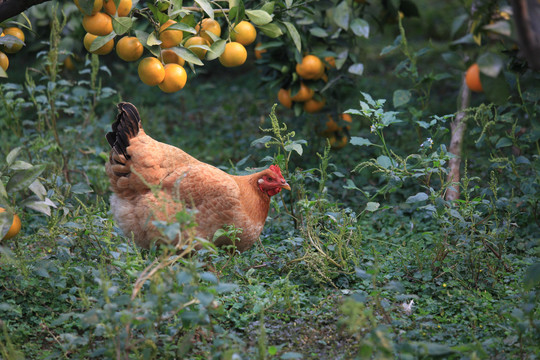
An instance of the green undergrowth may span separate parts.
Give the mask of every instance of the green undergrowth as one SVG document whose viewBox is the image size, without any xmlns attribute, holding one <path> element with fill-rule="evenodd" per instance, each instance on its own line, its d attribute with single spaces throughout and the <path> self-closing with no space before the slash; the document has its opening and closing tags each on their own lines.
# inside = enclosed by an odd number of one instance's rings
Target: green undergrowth
<svg viewBox="0 0 540 360">
<path fill-rule="evenodd" d="M 111 78 L 109 68 L 94 57 L 88 57 L 78 77 L 37 69 L 38 73 L 27 71 L 25 84 L 0 83 L 0 205 L 7 210 L 0 217 L 2 236 L 14 213 L 21 215 L 23 227 L 20 235 L 0 245 L 0 359 L 298 359 L 537 358 L 540 340 L 538 298 L 540 162 L 539 93 L 533 85 L 539 76 L 528 74 L 528 86 L 513 82 L 512 95 L 504 105 L 475 104 L 466 111 L 467 132 L 460 184 L 447 180 L 449 125 L 455 115 L 432 111 L 456 107 L 432 103 L 429 94 L 439 88 L 408 65 L 421 64 L 427 52 L 407 48 L 404 29 L 392 46 L 406 55 L 394 65 L 399 71 L 382 79 L 388 83 L 399 74 L 400 84 L 400 107 L 373 90 L 373 78 L 362 78 L 347 100 L 352 117 L 350 144 L 340 150 L 334 149 L 318 134 L 328 114 L 295 116 L 284 108 L 274 107 L 274 89 L 258 89 L 256 70 L 221 77 L 204 73 L 177 97 L 159 97 L 133 77 Z M 206 248 L 188 257 L 179 257 L 174 248 L 140 249 L 114 225 L 108 202 L 110 192 L 104 166 L 109 154 L 105 136 L 116 114 L 116 102 L 131 101 L 139 108 L 146 132 L 230 173 L 245 174 L 273 163 L 279 164 L 293 191 L 275 195 L 260 241 L 242 255 L 231 250 Z M 181 213 L 169 223 L 160 224 L 166 236 L 174 238 L 180 226 L 190 226 L 189 214 Z M 53 42 L 43 64 L 57 70 L 58 60 Z M 445 194 L 459 187 L 460 197 L 455 201 L 446 200 Z M 219 234 L 234 237 L 240 229 L 226 228 Z M 444 100 L 447 89 L 432 96 Z"/>
</svg>

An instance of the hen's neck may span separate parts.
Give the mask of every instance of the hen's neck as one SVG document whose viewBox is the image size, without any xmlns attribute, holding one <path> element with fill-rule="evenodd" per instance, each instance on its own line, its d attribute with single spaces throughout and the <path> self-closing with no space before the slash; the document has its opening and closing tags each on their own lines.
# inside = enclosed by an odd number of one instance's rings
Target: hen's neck
<svg viewBox="0 0 540 360">
<path fill-rule="evenodd" d="M 251 175 L 243 176 L 236 176 L 235 179 L 240 187 L 243 207 L 247 215 L 249 215 L 252 219 L 258 223 L 264 223 L 268 214 L 270 200 L 269 196 L 259 189 L 257 181 L 260 175 L 256 174 Z"/>
</svg>

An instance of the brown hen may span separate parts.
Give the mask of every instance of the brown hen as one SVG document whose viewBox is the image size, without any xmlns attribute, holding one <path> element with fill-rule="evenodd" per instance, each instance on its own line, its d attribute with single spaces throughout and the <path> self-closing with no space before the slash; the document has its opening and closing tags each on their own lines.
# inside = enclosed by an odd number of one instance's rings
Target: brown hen
<svg viewBox="0 0 540 360">
<path fill-rule="evenodd" d="M 284 189 L 290 189 L 278 166 L 273 165 L 268 169 L 247 176 L 233 176 L 211 165 L 199 161 L 179 148 L 156 141 L 144 132 L 138 111 L 134 105 L 124 102 L 118 105 L 119 113 L 112 127 L 112 132 L 107 133 L 107 139 L 112 148 L 106 170 L 110 180 L 113 193 L 111 197 L 111 209 L 117 224 L 127 236 L 132 236 L 139 246 L 149 248 L 154 241 L 162 241 L 163 237 L 154 224 L 154 220 L 173 222 L 177 213 L 186 209 L 195 210 L 195 236 L 212 241 L 216 231 L 230 225 L 242 230 L 235 245 L 239 251 L 244 251 L 251 247 L 258 238 L 263 228 L 269 209 L 270 198 Z M 217 246 L 230 244 L 230 240 L 223 236 L 214 241 Z M 179 235 L 173 242 L 179 241 Z"/>
</svg>

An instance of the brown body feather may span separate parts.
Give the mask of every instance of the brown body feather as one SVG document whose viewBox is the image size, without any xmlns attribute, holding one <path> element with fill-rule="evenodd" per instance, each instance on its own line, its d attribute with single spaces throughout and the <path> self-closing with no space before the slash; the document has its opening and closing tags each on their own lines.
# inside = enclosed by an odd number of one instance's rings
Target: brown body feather
<svg viewBox="0 0 540 360">
<path fill-rule="evenodd" d="M 105 167 L 114 193 L 111 198 L 111 209 L 117 223 L 127 236 L 133 236 L 136 243 L 142 247 L 148 248 L 152 242 L 160 238 L 159 230 L 152 224 L 153 220 L 171 221 L 177 212 L 187 209 L 195 209 L 196 236 L 211 240 L 217 230 L 229 224 L 241 229 L 240 240 L 236 245 L 239 251 L 244 251 L 253 245 L 262 231 L 269 209 L 270 196 L 257 185 L 259 180 L 264 174 L 276 175 L 268 169 L 261 172 L 245 176 L 232 176 L 213 166 L 199 161 L 179 148 L 156 141 L 147 135 L 142 128 L 138 110 L 130 103 L 119 103 L 119 115 L 112 127 L 113 131 L 107 134 L 107 138 L 112 147 L 109 161 Z M 221 238 L 216 241 L 216 245 L 223 245 L 229 242 L 225 239 Z M 289 187 L 283 179 L 284 187 Z M 152 187 L 160 189 L 152 192 Z"/>
</svg>

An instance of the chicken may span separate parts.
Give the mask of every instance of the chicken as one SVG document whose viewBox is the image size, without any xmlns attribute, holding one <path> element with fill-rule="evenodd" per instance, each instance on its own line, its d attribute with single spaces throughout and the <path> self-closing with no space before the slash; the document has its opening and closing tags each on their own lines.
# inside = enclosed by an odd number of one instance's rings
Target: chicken
<svg viewBox="0 0 540 360">
<path fill-rule="evenodd" d="M 163 238 L 153 222 L 155 220 L 173 222 L 177 213 L 185 209 L 195 210 L 195 235 L 211 241 L 216 231 L 230 225 L 242 230 L 234 246 L 241 252 L 250 248 L 258 238 L 263 228 L 269 210 L 270 198 L 284 189 L 290 190 L 290 186 L 282 176 L 280 168 L 274 165 L 260 172 L 244 176 L 233 176 L 211 165 L 199 161 L 179 148 L 159 142 L 147 135 L 143 129 L 138 111 L 134 105 L 123 101 L 118 106 L 119 112 L 110 132 L 106 136 L 111 148 L 109 162 L 105 165 L 113 193 L 110 200 L 112 213 L 117 224 L 127 236 L 132 236 L 137 244 L 144 248 L 149 248 L 153 242 Z M 230 244 L 230 240 L 222 236 L 214 241 L 215 245 L 220 246 Z M 177 235 L 175 243 L 180 240 Z"/>
</svg>

